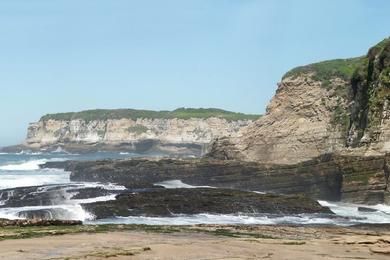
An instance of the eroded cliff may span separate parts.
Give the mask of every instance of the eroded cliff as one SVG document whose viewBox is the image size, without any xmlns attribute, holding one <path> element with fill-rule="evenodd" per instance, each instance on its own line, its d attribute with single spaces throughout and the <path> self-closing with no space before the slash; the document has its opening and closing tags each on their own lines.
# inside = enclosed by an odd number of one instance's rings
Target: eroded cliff
<svg viewBox="0 0 390 260">
<path fill-rule="evenodd" d="M 363 155 L 383 155 L 390 151 L 390 123 L 389 119 L 390 75 L 390 40 L 386 39 L 371 49 L 366 56 L 351 59 L 327 61 L 296 68 L 286 74 L 279 85 L 275 95 L 268 106 L 266 114 L 249 127 L 242 129 L 238 135 L 227 138 L 222 138 L 213 144 L 210 156 L 221 159 L 237 159 L 264 163 L 293 164 L 314 158 L 322 154 L 329 153 Z"/>
<path fill-rule="evenodd" d="M 240 129 L 250 124 L 256 116 L 236 113 L 214 109 L 179 109 L 171 112 L 167 111 L 156 112 L 152 111 L 130 110 L 103 110 L 85 111 L 77 113 L 70 113 L 47 115 L 41 118 L 39 122 L 30 124 L 27 137 L 22 148 L 35 150 L 39 149 L 54 150 L 60 148 L 71 151 L 90 150 L 132 150 L 141 151 L 158 150 L 172 152 L 184 152 L 201 153 L 205 146 L 215 138 L 222 136 L 235 136 Z"/>
</svg>

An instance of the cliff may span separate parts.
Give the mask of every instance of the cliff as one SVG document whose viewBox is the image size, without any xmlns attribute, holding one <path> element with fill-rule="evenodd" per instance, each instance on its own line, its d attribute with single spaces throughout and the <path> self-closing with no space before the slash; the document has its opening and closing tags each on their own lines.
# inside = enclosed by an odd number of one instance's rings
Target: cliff
<svg viewBox="0 0 390 260">
<path fill-rule="evenodd" d="M 231 112 L 217 109 L 181 109 L 171 111 L 155 111 L 123 109 L 117 110 L 93 110 L 74 113 L 51 114 L 42 117 L 40 121 L 29 125 L 27 138 L 21 148 L 35 150 L 43 149 L 54 150 L 60 148 L 70 151 L 110 150 L 131 151 L 164 151 L 176 153 L 178 152 L 200 154 L 203 148 L 215 138 L 222 136 L 235 136 L 240 129 L 250 124 L 257 116 Z"/>
<path fill-rule="evenodd" d="M 390 123 L 389 119 L 390 39 L 386 39 L 369 50 L 366 56 L 349 59 L 327 61 L 296 68 L 287 73 L 279 84 L 275 95 L 268 106 L 266 114 L 249 127 L 242 129 L 239 135 L 221 139 L 214 143 L 209 156 L 220 159 L 238 159 L 263 163 L 292 164 L 308 160 L 327 153 L 363 155 L 383 155 L 390 151 Z"/>
</svg>

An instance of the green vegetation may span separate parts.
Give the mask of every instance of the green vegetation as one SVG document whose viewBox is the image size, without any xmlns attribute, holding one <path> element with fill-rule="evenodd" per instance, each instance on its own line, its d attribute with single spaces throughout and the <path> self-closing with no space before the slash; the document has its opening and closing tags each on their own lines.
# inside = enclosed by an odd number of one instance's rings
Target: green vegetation
<svg viewBox="0 0 390 260">
<path fill-rule="evenodd" d="M 201 118 L 206 118 L 217 117 L 225 119 L 229 121 L 244 120 L 254 120 L 259 118 L 259 115 L 252 115 L 227 111 L 226 110 L 211 108 L 207 109 L 199 108 L 201 109 L 187 108 L 180 108 L 173 111 L 156 111 L 146 110 L 124 109 L 117 109 L 113 110 L 103 109 L 90 110 L 79 112 L 74 112 L 53 114 L 49 114 L 42 117 L 40 121 L 57 120 L 61 120 L 65 121 L 78 119 L 88 121 L 115 119 L 131 119 L 135 120 L 139 118 L 154 119 L 172 119 L 176 118 L 180 119 Z"/>
<path fill-rule="evenodd" d="M 38 237 L 63 235 L 67 234 L 90 233 L 102 233 L 120 231 L 140 231 L 142 232 L 166 234 L 183 232 L 192 233 L 201 233 L 220 236 L 239 238 L 252 238 L 275 239 L 276 237 L 270 234 L 266 234 L 260 231 L 243 228 L 229 227 L 223 228 L 214 227 L 214 228 L 206 226 L 162 226 L 140 225 L 120 225 L 107 224 L 103 225 L 87 225 L 65 226 L 41 226 L 19 227 L 0 227 L 0 240 L 19 239 L 34 238 Z"/>
<path fill-rule="evenodd" d="M 86 233 L 101 233 L 119 231 L 140 231 L 156 233 L 170 233 L 179 232 L 182 230 L 176 227 L 166 226 L 159 226 L 137 225 L 110 225 L 93 225 L 59 226 L 41 226 L 19 227 L 0 227 L 0 240 L 15 239 L 22 239 L 39 237 L 48 236 L 53 236 L 69 234 Z"/>
<path fill-rule="evenodd" d="M 338 125 L 339 126 L 342 133 L 346 136 L 348 133 L 350 122 L 350 117 L 346 108 L 341 107 L 341 105 L 338 105 L 335 109 L 332 114 L 331 122 L 332 126 Z"/>
<path fill-rule="evenodd" d="M 388 67 L 384 69 L 381 73 L 379 77 L 380 82 L 385 86 L 385 87 L 390 88 L 390 67 Z"/>
<path fill-rule="evenodd" d="M 355 58 L 347 59 L 340 59 L 325 61 L 295 68 L 286 73 L 283 77 L 283 79 L 289 77 L 295 77 L 299 76 L 303 74 L 313 74 L 313 79 L 322 82 L 325 86 L 330 85 L 330 80 L 337 77 L 348 81 L 351 79 L 356 69 L 362 65 L 367 62 L 367 58 L 364 56 Z"/>
<path fill-rule="evenodd" d="M 148 128 L 142 125 L 138 125 L 137 123 L 137 125 L 129 127 L 127 130 L 129 133 L 133 133 L 137 135 L 140 135 L 147 132 L 148 130 Z"/>
<path fill-rule="evenodd" d="M 387 38 L 370 49 L 367 56 L 368 62 L 360 66 L 354 73 L 352 80 L 352 85 L 364 95 L 364 101 L 367 104 L 361 104 L 369 107 L 369 116 L 368 121 L 370 129 L 365 129 L 365 131 L 371 129 L 371 132 L 376 132 L 376 128 L 381 124 L 382 118 L 382 114 L 386 100 L 390 100 L 390 38 Z M 360 120 L 365 120 L 366 115 L 362 115 Z"/>
</svg>

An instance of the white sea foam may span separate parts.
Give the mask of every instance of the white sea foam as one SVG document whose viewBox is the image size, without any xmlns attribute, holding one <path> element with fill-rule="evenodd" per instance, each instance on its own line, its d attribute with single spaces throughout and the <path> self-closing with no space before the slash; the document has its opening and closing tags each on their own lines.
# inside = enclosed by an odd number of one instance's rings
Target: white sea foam
<svg viewBox="0 0 390 260">
<path fill-rule="evenodd" d="M 43 172 L 34 174 L 24 175 L 20 175 L 0 174 L 0 189 L 5 189 L 21 187 L 47 185 L 55 183 L 57 184 L 66 183 L 70 182 L 69 178 L 69 174 L 63 171 L 61 172 L 59 171 L 54 173 L 45 173 Z"/>
<path fill-rule="evenodd" d="M 328 218 L 307 215 L 287 216 L 269 216 L 265 215 L 261 216 L 235 215 L 225 215 L 203 214 L 199 214 L 195 215 L 178 215 L 171 217 L 146 217 L 142 216 L 132 217 L 119 217 L 111 219 L 108 219 L 86 222 L 91 224 L 96 223 L 104 224 L 107 223 L 142 224 L 151 225 L 185 225 L 208 224 L 223 224 L 262 225 L 293 224 L 309 225 L 318 224 L 333 224 L 336 222 Z M 339 225 L 347 225 L 341 221 L 340 220 Z"/>
<path fill-rule="evenodd" d="M 7 171 L 29 171 L 38 170 L 40 169 L 40 165 L 45 163 L 48 160 L 41 159 L 39 160 L 33 160 L 17 164 L 12 164 L 1 166 L 0 165 L 0 170 Z"/>
<path fill-rule="evenodd" d="M 322 206 L 329 207 L 336 215 L 348 218 L 351 224 L 362 223 L 370 223 L 374 224 L 375 223 L 379 224 L 390 223 L 390 206 L 381 204 L 375 205 L 368 205 L 345 203 L 340 202 L 336 202 L 318 201 Z M 378 210 L 374 212 L 365 212 L 357 210 L 360 207 L 369 208 L 369 209 Z"/>
<path fill-rule="evenodd" d="M 77 220 L 84 221 L 93 219 L 94 216 L 85 211 L 80 205 L 56 205 L 54 206 L 33 206 L 29 207 L 9 208 L 0 208 L 0 218 L 13 219 L 20 219 L 22 218 L 18 215 L 22 212 L 26 211 L 49 210 L 58 211 L 59 213 L 58 219 L 63 220 Z"/>
<path fill-rule="evenodd" d="M 72 183 L 75 184 L 82 186 L 80 187 L 89 188 L 101 188 L 107 190 L 118 191 L 125 190 L 127 189 L 125 186 L 113 184 L 111 183 L 107 183 L 89 182 L 86 182 L 82 183 Z"/>
<path fill-rule="evenodd" d="M 65 161 L 69 159 L 67 158 L 51 158 L 49 159 L 35 159 L 27 161 L 16 163 L 12 163 L 5 165 L 1 165 L 0 167 L 0 171 L 31 171 L 38 170 L 40 169 L 40 165 L 44 164 L 47 162 L 53 162 Z"/>
<path fill-rule="evenodd" d="M 112 195 L 103 196 L 94 198 L 84 199 L 71 200 L 72 203 L 79 204 L 85 204 L 97 202 L 102 202 L 116 200 L 116 194 L 112 194 Z"/>
<path fill-rule="evenodd" d="M 180 180 L 168 180 L 170 181 L 165 181 L 153 184 L 157 186 L 162 186 L 165 188 L 170 189 L 187 188 L 191 189 L 192 188 L 213 188 L 215 187 L 207 186 L 197 186 L 189 185 L 184 183 Z"/>
</svg>

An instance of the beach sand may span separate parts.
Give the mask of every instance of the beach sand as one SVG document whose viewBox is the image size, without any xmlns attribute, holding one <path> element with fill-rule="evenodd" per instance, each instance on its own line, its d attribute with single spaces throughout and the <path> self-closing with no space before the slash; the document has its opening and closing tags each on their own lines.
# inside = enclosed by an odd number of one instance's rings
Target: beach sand
<svg viewBox="0 0 390 260">
<path fill-rule="evenodd" d="M 301 259 L 390 259 L 390 233 L 388 228 L 364 229 L 328 227 L 300 227 L 278 226 L 202 226 L 181 228 L 177 231 L 166 233 L 153 232 L 137 230 L 110 231 L 106 233 L 80 233 L 22 239 L 8 239 L 0 242 L 0 259 L 139 259 Z"/>
</svg>

